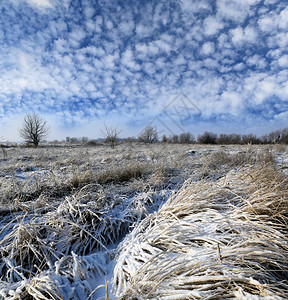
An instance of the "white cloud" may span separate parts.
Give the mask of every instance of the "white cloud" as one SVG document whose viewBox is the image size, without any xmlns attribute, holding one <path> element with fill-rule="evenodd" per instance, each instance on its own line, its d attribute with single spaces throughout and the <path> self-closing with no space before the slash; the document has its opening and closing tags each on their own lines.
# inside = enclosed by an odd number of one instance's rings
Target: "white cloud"
<svg viewBox="0 0 288 300">
<path fill-rule="evenodd" d="M 266 16 L 259 19 L 258 24 L 261 30 L 265 32 L 271 32 L 275 30 L 277 25 L 275 18 L 271 16 Z"/>
<path fill-rule="evenodd" d="M 260 87 L 262 89 L 266 96 L 270 96 L 271 95 L 276 91 L 277 87 L 277 84 L 276 86 L 273 80 L 271 80 L 268 79 L 261 82 Z"/>
<path fill-rule="evenodd" d="M 102 32 L 103 18 L 101 15 L 97 15 L 94 22 L 94 28 L 95 32 L 100 33 Z"/>
<path fill-rule="evenodd" d="M 279 58 L 278 63 L 282 68 L 288 68 L 288 55 L 283 55 L 283 56 Z"/>
<path fill-rule="evenodd" d="M 204 29 L 206 34 L 209 35 L 214 35 L 218 33 L 219 31 L 219 30 L 223 29 L 224 25 L 224 22 L 217 19 L 216 17 L 212 16 L 208 16 L 204 21 Z"/>
<path fill-rule="evenodd" d="M 244 0 L 246 1 L 240 0 L 218 0 L 217 3 L 217 12 L 219 16 L 225 19 L 230 20 L 234 22 L 238 22 L 242 23 L 251 13 L 252 15 L 252 6 L 257 4 L 262 0 Z"/>
<path fill-rule="evenodd" d="M 272 37 L 272 44 L 273 42 L 275 43 L 271 45 L 271 47 L 275 47 L 275 45 L 277 45 L 285 51 L 288 45 L 288 32 L 284 32 L 282 33 L 276 34 L 276 35 Z"/>
<path fill-rule="evenodd" d="M 283 82 L 280 86 L 277 91 L 277 95 L 279 96 L 281 100 L 286 102 L 287 103 L 288 93 L 288 81 L 284 81 L 286 82 Z M 285 107 L 287 108 L 287 104 L 286 105 Z M 285 110 L 287 110 L 286 108 Z"/>
<path fill-rule="evenodd" d="M 233 91 L 232 92 L 226 91 L 222 93 L 221 98 L 224 103 L 224 107 L 222 109 L 221 113 L 229 113 L 235 116 L 239 116 L 237 115 L 241 114 L 242 108 L 242 96 L 237 93 Z"/>
<path fill-rule="evenodd" d="M 148 53 L 146 53 L 150 56 L 154 56 L 158 54 L 160 50 L 157 43 L 154 40 L 152 43 L 151 41 L 148 45 Z"/>
<path fill-rule="evenodd" d="M 80 46 L 80 42 L 86 37 L 86 33 L 83 29 L 76 25 L 70 33 L 69 32 L 68 43 L 73 46 L 71 47 L 78 48 Z"/>
<path fill-rule="evenodd" d="M 103 61 L 105 68 L 112 69 L 115 67 L 115 63 L 118 58 L 119 58 L 119 54 L 117 50 L 113 55 L 109 54 L 104 57 L 103 60 Z"/>
<path fill-rule="evenodd" d="M 131 20 L 126 20 L 128 21 L 123 21 L 118 25 L 121 32 L 126 35 L 131 35 L 133 33 L 134 27 L 134 22 Z"/>
<path fill-rule="evenodd" d="M 23 93 L 26 91 L 41 92 L 46 89 L 53 88 L 59 89 L 58 83 L 56 82 L 50 74 L 50 70 L 47 68 L 42 66 L 40 59 L 36 54 L 35 56 L 17 49 L 12 49 L 10 50 L 18 59 L 13 60 L 14 66 L 11 70 L 7 70 L 0 75 L 0 90 L 6 94 L 10 94 L 10 95 Z"/>
<path fill-rule="evenodd" d="M 160 51 L 166 52 L 168 54 L 171 50 L 171 45 L 173 44 L 172 40 L 172 36 L 170 42 L 165 40 L 166 39 L 162 40 L 163 39 L 159 40 L 158 40 L 154 42 L 157 47 L 158 47 Z"/>
<path fill-rule="evenodd" d="M 215 50 L 215 46 L 213 42 L 207 42 L 203 44 L 202 47 L 202 52 L 204 55 L 208 55 L 213 54 Z"/>
<path fill-rule="evenodd" d="M 245 42 L 251 43 L 255 43 L 257 42 L 258 34 L 255 28 L 251 26 L 248 26 L 243 29 L 242 27 L 238 26 L 237 28 L 229 30 L 232 37 L 232 41 L 235 46 L 238 47 L 242 46 Z"/>
<path fill-rule="evenodd" d="M 45 38 L 50 37 L 51 32 L 53 37 L 58 38 L 61 33 L 67 31 L 67 24 L 63 21 L 58 20 L 57 22 L 55 21 L 50 22 L 48 26 L 48 27 L 50 31 L 49 33 L 45 32 L 41 32 L 44 36 Z"/>
<path fill-rule="evenodd" d="M 282 51 L 279 49 L 274 49 L 276 50 L 272 50 L 268 51 L 267 56 L 268 57 L 272 58 L 273 59 L 278 59 L 281 55 Z"/>
<path fill-rule="evenodd" d="M 147 37 L 151 35 L 153 31 L 153 27 L 152 27 L 148 25 L 145 26 L 144 24 L 140 23 L 139 22 L 136 26 L 136 33 L 139 38 L 143 38 Z"/>
<path fill-rule="evenodd" d="M 268 14 L 261 18 L 258 22 L 259 27 L 263 32 L 270 33 L 274 33 L 280 30 L 287 30 L 288 28 L 288 7 L 284 8 L 280 13 L 273 12 Z"/>
<path fill-rule="evenodd" d="M 281 11 L 279 18 L 279 27 L 282 29 L 288 29 L 288 7 L 285 8 L 285 9 Z"/>
<path fill-rule="evenodd" d="M 228 39 L 228 35 L 223 33 L 218 37 L 218 44 L 220 49 L 230 48 L 231 46 L 230 41 Z"/>
<path fill-rule="evenodd" d="M 186 64 L 186 61 L 183 55 L 180 54 L 174 61 L 174 64 L 178 65 L 182 65 Z"/>
<path fill-rule="evenodd" d="M 208 69 L 213 69 L 218 70 L 219 66 L 219 64 L 217 60 L 209 58 L 208 58 L 204 60 L 203 61 L 203 66 Z"/>
<path fill-rule="evenodd" d="M 182 9 L 187 12 L 193 12 L 191 13 L 198 12 L 204 10 L 211 10 L 211 7 L 209 1 L 205 0 L 198 1 L 188 0 L 183 0 L 182 3 Z"/>
<path fill-rule="evenodd" d="M 67 41 L 61 38 L 59 38 L 54 42 L 55 50 L 59 53 L 63 53 L 67 51 L 68 49 Z"/>
<path fill-rule="evenodd" d="M 283 120 L 284 122 L 284 124 L 286 124 L 288 117 L 288 111 L 284 111 L 286 112 L 282 112 L 280 113 L 275 115 L 274 118 L 278 120 Z"/>
<path fill-rule="evenodd" d="M 84 13 L 87 19 L 91 18 L 94 14 L 95 12 L 94 8 L 90 6 L 87 5 L 84 9 Z"/>
<path fill-rule="evenodd" d="M 34 6 L 36 6 L 42 8 L 48 8 L 52 7 L 52 5 L 50 1 L 48 0 L 26 0 L 28 3 Z"/>
<path fill-rule="evenodd" d="M 246 68 L 245 64 L 241 62 L 241 63 L 236 64 L 233 68 L 235 71 L 242 71 Z"/>
<path fill-rule="evenodd" d="M 274 4 L 280 1 L 278 0 L 265 0 L 264 3 L 266 5 Z"/>
<path fill-rule="evenodd" d="M 257 54 L 256 54 L 254 55 L 250 57 L 248 57 L 247 61 L 246 59 L 246 64 L 250 66 L 257 67 L 258 69 L 262 69 L 266 68 L 268 64 L 265 58 Z"/>
<path fill-rule="evenodd" d="M 135 70 L 135 69 L 139 70 L 139 68 L 140 68 L 138 64 L 137 65 L 134 58 L 134 54 L 133 51 L 129 48 L 122 53 L 122 55 L 121 60 L 123 65 L 131 69 Z"/>
<path fill-rule="evenodd" d="M 277 45 L 281 48 L 286 49 L 288 45 L 288 35 L 287 31 L 288 27 L 288 7 L 284 8 L 281 12 L 276 14 L 275 12 L 270 13 L 269 15 L 262 18 L 258 21 L 259 26 L 261 30 L 269 35 L 267 39 L 267 43 L 269 48 L 275 48 L 275 45 Z"/>
</svg>

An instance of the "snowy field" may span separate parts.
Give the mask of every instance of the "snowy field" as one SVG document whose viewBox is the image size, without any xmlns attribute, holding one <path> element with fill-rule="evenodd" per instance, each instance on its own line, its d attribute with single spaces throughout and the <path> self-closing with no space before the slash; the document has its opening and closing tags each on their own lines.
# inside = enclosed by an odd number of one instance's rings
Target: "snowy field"
<svg viewBox="0 0 288 300">
<path fill-rule="evenodd" d="M 288 147 L 281 145 L 255 145 L 231 146 L 156 144 L 135 144 L 118 145 L 114 150 L 105 145 L 31 148 L 9 147 L 0 159 L 0 199 L 1 203 L 0 254 L 0 299 L 109 299 L 222 299 L 226 298 L 249 299 L 283 299 L 283 295 L 288 294 L 288 260 L 287 203 Z"/>
</svg>

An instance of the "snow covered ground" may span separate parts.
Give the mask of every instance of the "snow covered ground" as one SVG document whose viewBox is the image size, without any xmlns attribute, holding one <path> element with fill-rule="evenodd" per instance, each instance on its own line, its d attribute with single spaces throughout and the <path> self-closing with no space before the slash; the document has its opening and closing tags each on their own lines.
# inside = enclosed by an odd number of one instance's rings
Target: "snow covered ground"
<svg viewBox="0 0 288 300">
<path fill-rule="evenodd" d="M 107 292 L 112 300 L 114 296 L 111 289 L 113 282 L 112 276 L 118 253 L 118 247 L 127 234 L 155 212 L 173 195 L 177 193 L 187 179 L 194 183 L 203 180 L 213 183 L 224 177 L 232 170 L 237 170 L 246 165 L 251 166 L 275 161 L 278 168 L 286 173 L 288 167 L 287 146 L 216 146 L 159 144 L 155 145 L 135 144 L 124 144 L 112 149 L 105 145 L 90 147 L 83 146 L 73 147 L 48 147 L 35 149 L 15 148 L 7 148 L 7 157 L 0 158 L 0 199 L 1 203 L 0 256 L 0 296 L 4 299 L 28 299 L 29 295 L 37 299 L 104 299 Z"/>
</svg>

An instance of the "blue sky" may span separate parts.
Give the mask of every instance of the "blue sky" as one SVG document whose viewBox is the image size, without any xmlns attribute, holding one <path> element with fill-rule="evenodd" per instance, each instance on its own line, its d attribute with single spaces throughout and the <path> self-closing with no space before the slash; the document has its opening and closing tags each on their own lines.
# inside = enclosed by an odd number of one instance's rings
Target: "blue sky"
<svg viewBox="0 0 288 300">
<path fill-rule="evenodd" d="M 281 0 L 187 0 L 180 1 L 77 0 L 1 0 L 0 37 L 0 101 L 1 135 L 3 140 L 19 140 L 18 129 L 25 113 L 37 112 L 46 119 L 50 127 L 49 139 L 63 139 L 67 136 L 86 136 L 90 138 L 100 137 L 104 124 L 122 129 L 122 136 L 136 136 L 149 124 L 155 125 L 160 133 L 170 134 L 188 130 L 196 135 L 206 130 L 218 133 L 254 133 L 260 135 L 273 130 L 287 127 L 288 111 L 288 2 Z"/>
</svg>

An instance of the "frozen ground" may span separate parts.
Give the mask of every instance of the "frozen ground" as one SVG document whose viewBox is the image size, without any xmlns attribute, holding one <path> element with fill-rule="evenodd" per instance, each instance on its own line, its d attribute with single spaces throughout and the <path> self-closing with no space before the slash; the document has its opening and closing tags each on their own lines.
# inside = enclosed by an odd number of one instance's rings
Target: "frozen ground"
<svg viewBox="0 0 288 300">
<path fill-rule="evenodd" d="M 49 147 L 35 149 L 15 148 L 7 148 L 7 157 L 0 158 L 0 199 L 1 203 L 0 258 L 0 295 L 5 299 L 62 299 L 98 299 L 105 296 L 106 291 L 113 298 L 111 291 L 111 280 L 117 254 L 117 246 L 131 230 L 165 203 L 170 196 L 176 193 L 188 178 L 193 182 L 205 181 L 216 182 L 230 171 L 239 169 L 246 165 L 273 163 L 286 174 L 288 169 L 287 146 L 216 146 L 159 144 L 155 145 L 127 144 L 112 149 L 105 145 L 90 147 L 81 146 Z M 108 282 L 105 288 L 105 276 Z"/>
</svg>

